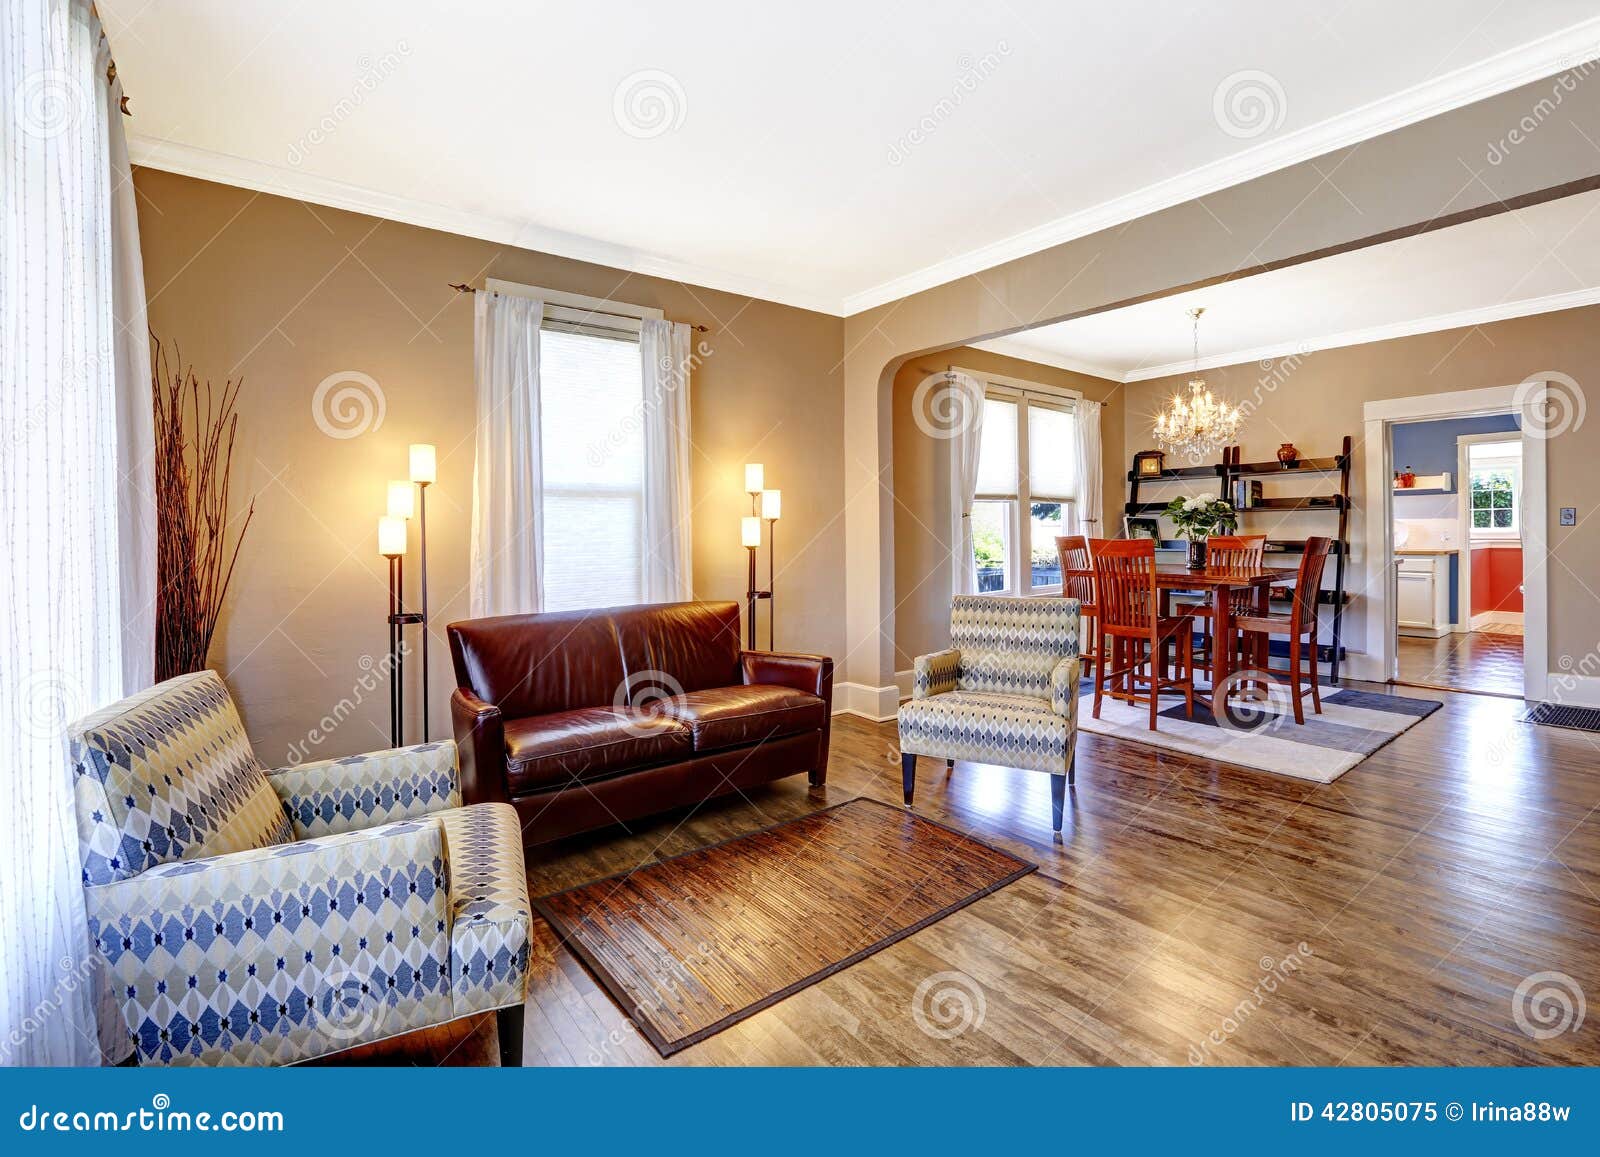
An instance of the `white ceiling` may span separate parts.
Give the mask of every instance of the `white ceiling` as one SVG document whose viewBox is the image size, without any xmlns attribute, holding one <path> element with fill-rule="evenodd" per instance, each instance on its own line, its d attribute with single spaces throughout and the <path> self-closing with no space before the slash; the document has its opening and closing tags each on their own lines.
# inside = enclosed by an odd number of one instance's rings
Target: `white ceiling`
<svg viewBox="0 0 1600 1157">
<path fill-rule="evenodd" d="M 817 0 L 802 6 L 733 2 L 558 4 L 484 0 L 468 7 L 413 0 L 98 0 L 132 107 L 131 146 L 135 162 L 837 313 L 858 311 L 1559 71 L 1592 55 L 1600 33 L 1592 0 L 1360 0 L 1340 5 L 1260 0 L 1185 6 L 1151 0 L 1090 5 L 1040 1 L 899 3 Z"/>
<path fill-rule="evenodd" d="M 977 345 L 986 349 L 1130 382 L 1186 372 L 1193 364 L 1190 308 L 1205 307 L 1200 328 L 1201 368 L 1237 364 L 1600 302 L 1600 190 L 1229 282 L 1047 326 Z"/>
</svg>

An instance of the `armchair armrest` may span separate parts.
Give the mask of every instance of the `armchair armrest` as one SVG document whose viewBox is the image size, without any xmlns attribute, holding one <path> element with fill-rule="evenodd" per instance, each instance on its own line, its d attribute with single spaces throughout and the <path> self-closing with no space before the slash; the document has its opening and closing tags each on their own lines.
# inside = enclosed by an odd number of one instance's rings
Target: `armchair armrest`
<svg viewBox="0 0 1600 1157">
<path fill-rule="evenodd" d="M 1054 712 L 1067 718 L 1075 727 L 1081 675 L 1081 659 L 1075 655 L 1060 659 L 1051 671 L 1051 704 Z"/>
<path fill-rule="evenodd" d="M 916 657 L 914 661 L 912 689 L 912 698 L 919 699 L 956 690 L 959 682 L 961 652 L 953 647 L 930 654 Z"/>
<path fill-rule="evenodd" d="M 84 890 L 90 936 L 107 964 L 111 985 L 141 1060 L 169 1063 L 278 1063 L 309 1057 L 449 1018 L 451 945 L 443 834 L 439 820 L 423 818 L 311 840 L 162 865 L 130 878 Z"/>
<path fill-rule="evenodd" d="M 446 740 L 275 769 L 267 773 L 293 824 L 297 839 L 318 837 L 413 818 L 462 804 L 457 778 L 457 754 L 455 742 Z"/>
<path fill-rule="evenodd" d="M 458 687 L 451 696 L 452 723 L 458 748 L 460 781 L 463 799 L 469 804 L 489 802 L 510 802 L 505 773 L 504 721 L 500 708 L 480 698 L 468 688 Z"/>
<path fill-rule="evenodd" d="M 765 684 L 783 686 L 812 693 L 822 698 L 830 709 L 834 669 L 831 657 L 810 654 L 749 651 L 741 651 L 741 670 L 745 684 Z"/>
</svg>

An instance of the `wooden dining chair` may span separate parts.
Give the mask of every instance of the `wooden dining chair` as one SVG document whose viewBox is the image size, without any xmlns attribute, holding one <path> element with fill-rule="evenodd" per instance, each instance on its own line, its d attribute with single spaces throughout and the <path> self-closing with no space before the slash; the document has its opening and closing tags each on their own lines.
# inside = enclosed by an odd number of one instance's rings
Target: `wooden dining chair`
<svg viewBox="0 0 1600 1157">
<path fill-rule="evenodd" d="M 1187 716 L 1193 718 L 1194 697 L 1192 619 L 1186 616 L 1160 616 L 1153 539 L 1118 540 L 1093 539 L 1090 544 L 1102 662 L 1096 665 L 1093 716 L 1099 719 L 1105 686 L 1114 682 L 1113 696 L 1135 704 L 1149 702 L 1150 729 L 1156 731 L 1160 692 L 1164 689 L 1184 694 Z M 1169 673 L 1164 652 L 1169 641 L 1175 647 L 1175 674 Z M 1139 694 L 1141 681 L 1148 690 L 1148 698 Z"/>
<path fill-rule="evenodd" d="M 1088 542 L 1084 535 L 1057 536 L 1055 540 L 1061 570 L 1063 597 L 1078 599 L 1080 606 L 1080 638 L 1082 646 L 1081 661 L 1085 668 L 1098 665 L 1100 658 L 1098 632 L 1096 628 L 1097 615 L 1094 597 L 1094 575 Z"/>
<path fill-rule="evenodd" d="M 1208 570 L 1253 572 L 1262 569 L 1267 535 L 1211 536 L 1206 540 L 1206 565 Z M 1209 602 L 1184 608 L 1184 612 L 1202 621 L 1205 628 L 1202 647 L 1205 658 L 1202 665 L 1208 677 L 1213 674 L 1215 638 L 1211 622 L 1213 612 Z M 1230 608 L 1232 617 L 1257 614 L 1256 591 L 1252 589 L 1238 589 L 1230 592 Z M 1232 642 L 1236 644 L 1242 637 L 1236 632 Z"/>
<path fill-rule="evenodd" d="M 1305 691 L 1301 685 L 1302 656 L 1306 658 L 1306 671 L 1315 713 L 1321 713 L 1318 666 L 1318 609 L 1323 571 L 1333 541 L 1325 537 L 1311 537 L 1306 540 L 1295 584 L 1290 613 L 1282 616 L 1247 614 L 1236 617 L 1234 623 L 1257 655 L 1259 668 L 1266 669 L 1267 651 L 1271 635 L 1288 635 L 1290 649 L 1288 677 L 1296 723 L 1304 724 L 1302 701 Z"/>
</svg>

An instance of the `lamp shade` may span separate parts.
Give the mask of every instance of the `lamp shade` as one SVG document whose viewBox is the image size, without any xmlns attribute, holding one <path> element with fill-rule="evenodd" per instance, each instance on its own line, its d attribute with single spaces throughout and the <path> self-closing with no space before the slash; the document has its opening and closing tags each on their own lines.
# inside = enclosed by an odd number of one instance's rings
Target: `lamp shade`
<svg viewBox="0 0 1600 1157">
<path fill-rule="evenodd" d="M 745 474 L 745 489 L 747 493 L 754 494 L 763 490 L 764 486 L 764 468 L 762 463 L 747 463 L 744 468 Z"/>
<path fill-rule="evenodd" d="M 400 517 L 385 516 L 378 519 L 378 532 L 379 554 L 388 557 L 405 555 L 407 543 L 407 521 Z"/>
<path fill-rule="evenodd" d="M 776 489 L 766 489 L 761 492 L 760 509 L 760 518 L 777 521 L 781 516 L 781 491 Z"/>
<path fill-rule="evenodd" d="M 741 520 L 741 544 L 748 548 L 758 547 L 761 543 L 761 519 L 756 516 L 743 516 Z"/>
<path fill-rule="evenodd" d="M 410 478 L 413 483 L 429 484 L 436 481 L 436 457 L 435 446 L 431 444 L 411 444 L 409 448 Z"/>
<path fill-rule="evenodd" d="M 387 498 L 387 515 L 392 518 L 409 519 L 415 514 L 415 484 L 409 480 L 392 480 L 388 483 Z"/>
</svg>

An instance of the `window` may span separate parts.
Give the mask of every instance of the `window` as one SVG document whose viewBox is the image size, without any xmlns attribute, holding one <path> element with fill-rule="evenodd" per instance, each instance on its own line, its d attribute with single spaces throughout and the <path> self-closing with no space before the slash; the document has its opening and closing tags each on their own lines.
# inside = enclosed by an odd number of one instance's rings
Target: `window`
<svg viewBox="0 0 1600 1157">
<path fill-rule="evenodd" d="M 1519 443 L 1478 443 L 1470 447 L 1469 495 L 1471 518 L 1471 535 L 1474 539 L 1515 538 L 1520 536 L 1521 455 Z"/>
<path fill-rule="evenodd" d="M 546 303 L 540 337 L 540 428 L 544 531 L 544 610 L 566 610 L 634 603 L 643 599 L 644 435 L 642 419 L 644 392 L 639 333 L 641 317 L 660 317 L 660 311 L 490 279 L 489 289 L 538 298 Z"/>
<path fill-rule="evenodd" d="M 1055 539 L 1071 525 L 1069 512 L 1076 493 L 1077 467 L 1071 396 L 1010 379 L 974 374 L 986 387 L 976 496 L 971 519 L 979 593 L 1005 594 L 1055 594 L 1062 589 Z"/>
</svg>

